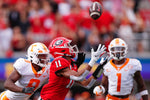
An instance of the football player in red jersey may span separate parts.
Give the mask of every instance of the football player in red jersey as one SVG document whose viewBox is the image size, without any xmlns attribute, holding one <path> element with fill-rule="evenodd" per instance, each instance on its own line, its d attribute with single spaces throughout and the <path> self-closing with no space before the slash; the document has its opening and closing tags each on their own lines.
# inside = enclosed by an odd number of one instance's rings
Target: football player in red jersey
<svg viewBox="0 0 150 100">
<path fill-rule="evenodd" d="M 85 79 L 86 77 L 89 73 L 92 67 L 95 63 L 105 52 L 105 46 L 100 44 L 98 47 L 97 51 L 93 51 L 95 50 L 91 49 L 91 59 L 87 66 L 83 69 L 82 70 L 78 70 L 78 68 L 83 62 L 85 58 L 85 54 L 83 53 L 79 53 L 76 45 L 72 46 L 70 45 L 71 41 L 71 40 L 68 39 L 63 37 L 60 37 L 56 38 L 51 42 L 49 47 L 50 53 L 54 58 L 54 59 L 51 63 L 50 71 L 49 80 L 48 84 L 44 85 L 41 91 L 41 96 L 42 100 L 64 100 L 66 95 L 71 87 L 73 86 L 74 82 L 76 82 L 83 86 L 87 88 L 89 88 L 95 83 L 96 79 L 94 76 L 89 77 L 91 78 Z M 73 60 L 72 57 L 73 59 L 76 55 L 77 53 L 78 55 L 78 57 L 76 61 Z"/>
</svg>

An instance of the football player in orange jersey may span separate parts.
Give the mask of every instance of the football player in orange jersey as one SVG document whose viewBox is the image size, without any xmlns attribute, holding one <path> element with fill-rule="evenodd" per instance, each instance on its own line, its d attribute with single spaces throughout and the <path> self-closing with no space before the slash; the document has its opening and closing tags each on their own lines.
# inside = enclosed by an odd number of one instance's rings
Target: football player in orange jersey
<svg viewBox="0 0 150 100">
<path fill-rule="evenodd" d="M 68 39 L 64 37 L 59 37 L 57 38 L 56 38 L 51 42 L 49 47 L 50 53 L 54 58 L 54 59 L 51 63 L 50 71 L 49 80 L 48 84 L 44 85 L 41 91 L 41 96 L 42 100 L 64 100 L 66 95 L 75 82 L 76 82 L 83 86 L 87 88 L 90 88 L 95 83 L 96 79 L 92 76 L 90 78 L 86 79 L 85 79 L 88 74 L 95 63 L 105 52 L 106 47 L 100 44 L 98 47 L 97 51 L 91 50 L 91 59 L 87 66 L 81 70 L 78 70 L 78 67 L 83 63 L 85 56 L 85 54 L 83 53 L 79 53 L 76 45 L 72 46 L 71 44 L 71 40 Z M 74 61 L 73 59 L 76 55 L 77 54 L 78 54 L 78 58 L 77 61 Z"/>
<path fill-rule="evenodd" d="M 50 64 L 48 63 L 50 59 L 49 55 L 49 51 L 47 47 L 42 43 L 37 42 L 39 43 L 34 43 L 31 45 L 30 46 L 27 51 L 27 55 L 28 59 L 21 58 L 17 59 L 15 63 L 13 64 L 14 70 L 6 80 L 4 84 L 4 86 L 7 90 L 0 94 L 0 100 L 27 100 L 34 92 L 37 89 L 43 84 L 44 84 L 44 82 L 48 80 L 49 74 L 48 75 Z"/>
<path fill-rule="evenodd" d="M 133 87 L 133 81 L 135 80 L 137 84 L 138 92 L 138 96 L 140 97 L 142 97 L 137 100 L 141 100 L 141 98 L 144 100 L 148 100 L 148 90 L 147 90 L 143 79 L 141 75 L 142 67 L 140 61 L 136 59 L 126 58 L 125 57 L 127 53 L 127 45 L 123 40 L 119 38 L 116 38 L 112 40 L 109 45 L 109 50 L 110 56 L 114 57 L 103 67 L 103 75 L 101 85 L 95 87 L 93 91 L 94 94 L 99 95 L 104 94 L 107 90 L 108 92 L 108 93 L 106 97 L 106 100 L 129 100 L 129 95 L 131 94 Z"/>
</svg>

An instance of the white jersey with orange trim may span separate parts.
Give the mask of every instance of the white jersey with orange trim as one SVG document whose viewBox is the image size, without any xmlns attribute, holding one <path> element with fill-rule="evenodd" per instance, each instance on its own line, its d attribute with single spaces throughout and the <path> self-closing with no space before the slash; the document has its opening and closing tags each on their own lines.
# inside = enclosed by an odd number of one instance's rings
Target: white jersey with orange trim
<svg viewBox="0 0 150 100">
<path fill-rule="evenodd" d="M 108 93 L 111 95 L 126 95 L 131 94 L 131 92 L 133 88 L 133 84 L 134 78 L 133 80 L 134 74 L 137 71 L 141 71 L 142 69 L 142 67 L 140 61 L 136 59 L 132 59 L 126 58 L 126 60 L 124 64 L 120 66 L 119 67 L 112 62 L 112 60 L 109 61 L 104 67 L 104 75 L 108 77 L 108 82 L 109 86 L 108 87 Z"/>
<path fill-rule="evenodd" d="M 43 83 L 47 80 L 48 80 L 49 74 L 49 69 L 50 65 L 49 63 L 48 67 L 43 67 L 43 69 L 41 71 L 37 72 L 35 70 L 31 64 L 31 62 L 29 60 L 21 58 L 19 58 L 14 64 L 13 66 L 18 72 L 22 77 L 17 81 L 16 82 L 15 84 L 18 86 L 23 88 L 24 87 L 35 87 L 35 90 L 42 86 Z M 9 100 L 26 100 L 32 95 L 30 94 L 20 93 L 9 91 L 11 90 L 6 90 L 6 93 L 5 94 Z"/>
</svg>

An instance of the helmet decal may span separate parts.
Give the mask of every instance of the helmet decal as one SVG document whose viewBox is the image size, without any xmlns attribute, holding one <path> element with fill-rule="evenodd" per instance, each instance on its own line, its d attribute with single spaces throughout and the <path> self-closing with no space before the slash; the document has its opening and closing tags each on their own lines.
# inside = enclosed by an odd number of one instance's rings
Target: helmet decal
<svg viewBox="0 0 150 100">
<path fill-rule="evenodd" d="M 119 38 L 115 39 L 116 46 L 117 45 L 119 44 Z"/>
<path fill-rule="evenodd" d="M 63 42 L 63 40 L 59 40 L 55 42 L 56 47 L 57 45 L 61 45 Z"/>
</svg>

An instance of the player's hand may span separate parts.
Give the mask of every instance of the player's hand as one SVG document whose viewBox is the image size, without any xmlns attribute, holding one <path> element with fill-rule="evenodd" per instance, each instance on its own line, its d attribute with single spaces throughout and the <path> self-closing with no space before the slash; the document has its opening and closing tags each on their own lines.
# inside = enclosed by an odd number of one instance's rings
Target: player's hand
<svg viewBox="0 0 150 100">
<path fill-rule="evenodd" d="M 25 87 L 24 89 L 23 87 L 22 93 L 33 93 L 35 88 L 36 87 Z"/>
<path fill-rule="evenodd" d="M 93 47 L 91 50 L 91 59 L 89 63 L 90 66 L 92 67 L 95 63 L 106 51 L 105 52 L 106 48 L 105 45 L 99 44 L 97 51 L 94 51 Z"/>
<path fill-rule="evenodd" d="M 106 55 L 106 56 L 101 58 L 100 63 L 103 67 L 112 57 L 113 56 Z"/>
<path fill-rule="evenodd" d="M 106 91 L 104 91 L 102 86 L 100 85 L 101 86 L 96 86 L 93 91 L 93 92 L 96 96 L 100 96 Z"/>
<path fill-rule="evenodd" d="M 85 55 L 87 55 L 83 52 L 79 52 L 81 53 L 78 53 L 78 56 L 76 61 L 75 62 L 78 68 L 82 63 L 83 63 L 85 59 Z"/>
<path fill-rule="evenodd" d="M 100 61 L 101 66 L 102 65 L 105 65 L 110 59 L 110 57 L 108 56 L 104 57 L 102 57 Z"/>
</svg>

